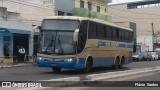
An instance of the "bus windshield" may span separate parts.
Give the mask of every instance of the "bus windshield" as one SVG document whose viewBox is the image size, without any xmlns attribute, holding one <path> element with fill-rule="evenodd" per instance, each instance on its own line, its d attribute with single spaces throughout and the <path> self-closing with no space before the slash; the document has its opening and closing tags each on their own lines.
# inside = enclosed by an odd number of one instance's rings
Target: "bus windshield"
<svg viewBox="0 0 160 90">
<path fill-rule="evenodd" d="M 44 30 L 57 30 L 60 31 L 58 30 L 68 31 L 72 31 L 76 30 L 79 26 L 79 21 L 73 20 L 54 20 L 50 19 L 52 20 L 45 20 L 42 22 L 41 29 Z"/>
<path fill-rule="evenodd" d="M 61 21 L 57 20 L 50 20 L 46 21 L 43 21 L 40 34 L 39 47 L 39 48 L 38 52 L 44 54 L 57 54 L 62 55 L 71 54 L 75 54 L 76 51 L 75 46 L 73 39 L 73 35 L 74 31 L 78 28 L 79 24 L 79 22 L 77 21 L 71 21 L 63 20 L 65 21 L 59 20 Z"/>
</svg>

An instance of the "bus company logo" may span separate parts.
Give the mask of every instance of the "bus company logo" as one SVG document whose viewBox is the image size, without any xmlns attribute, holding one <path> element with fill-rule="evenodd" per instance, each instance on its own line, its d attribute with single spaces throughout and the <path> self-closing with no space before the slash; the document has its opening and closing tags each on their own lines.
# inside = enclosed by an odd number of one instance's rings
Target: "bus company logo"
<svg viewBox="0 0 160 90">
<path fill-rule="evenodd" d="M 12 87 L 11 82 L 2 82 L 2 87 Z"/>
</svg>

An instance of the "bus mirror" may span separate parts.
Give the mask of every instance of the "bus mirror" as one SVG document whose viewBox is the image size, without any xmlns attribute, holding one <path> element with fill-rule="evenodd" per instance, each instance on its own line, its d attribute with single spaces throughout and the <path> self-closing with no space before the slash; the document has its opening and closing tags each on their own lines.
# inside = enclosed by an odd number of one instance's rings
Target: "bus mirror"
<svg viewBox="0 0 160 90">
<path fill-rule="evenodd" d="M 41 26 L 34 26 L 33 29 L 33 31 L 41 31 Z"/>
<path fill-rule="evenodd" d="M 77 42 L 78 41 L 78 37 L 79 29 L 77 29 L 74 31 L 73 38 L 74 42 Z"/>
</svg>

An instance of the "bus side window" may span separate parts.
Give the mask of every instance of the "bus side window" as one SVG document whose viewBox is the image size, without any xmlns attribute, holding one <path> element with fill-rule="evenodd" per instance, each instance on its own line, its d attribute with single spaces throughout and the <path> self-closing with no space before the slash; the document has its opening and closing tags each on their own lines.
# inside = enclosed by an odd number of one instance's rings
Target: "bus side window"
<svg viewBox="0 0 160 90">
<path fill-rule="evenodd" d="M 78 42 L 78 46 L 77 50 L 78 48 L 78 53 L 82 52 L 83 48 L 84 49 L 86 42 L 87 37 L 87 33 L 88 21 L 82 21 L 80 26 L 79 33 Z"/>
<path fill-rule="evenodd" d="M 111 32 L 112 28 L 108 26 L 107 25 L 105 30 L 106 32 L 106 39 L 111 39 L 111 35 L 112 33 Z"/>
<path fill-rule="evenodd" d="M 121 39 L 119 37 L 119 29 L 115 29 L 116 31 L 116 40 L 117 40 Z"/>
<path fill-rule="evenodd" d="M 112 40 L 117 40 L 117 38 L 116 29 L 114 27 L 112 30 Z"/>
<path fill-rule="evenodd" d="M 133 32 L 130 32 L 130 42 L 134 41 L 133 40 Z"/>
<path fill-rule="evenodd" d="M 100 24 L 98 24 L 97 27 L 97 38 L 100 39 L 104 39 L 105 38 L 104 33 L 104 26 Z"/>
<path fill-rule="evenodd" d="M 97 37 L 97 27 L 95 23 L 94 22 L 90 22 L 89 26 L 88 37 L 89 39 L 93 39 Z"/>
<path fill-rule="evenodd" d="M 119 29 L 119 41 L 123 40 L 122 39 L 122 31 L 123 30 Z"/>
<path fill-rule="evenodd" d="M 122 28 L 122 40 L 124 43 L 125 39 L 125 32 Z"/>
<path fill-rule="evenodd" d="M 129 31 L 126 31 L 126 42 L 130 42 L 129 33 Z"/>
</svg>

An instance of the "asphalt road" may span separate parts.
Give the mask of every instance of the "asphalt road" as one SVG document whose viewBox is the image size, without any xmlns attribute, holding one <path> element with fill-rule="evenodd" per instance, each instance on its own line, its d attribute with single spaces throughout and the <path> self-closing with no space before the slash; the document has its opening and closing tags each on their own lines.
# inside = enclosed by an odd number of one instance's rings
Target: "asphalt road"
<svg viewBox="0 0 160 90">
<path fill-rule="evenodd" d="M 116 70 L 111 69 L 110 67 L 106 68 L 97 68 L 93 69 L 93 71 L 92 72 L 87 74 L 80 71 L 72 70 L 64 70 L 60 73 L 57 73 L 59 74 L 53 72 L 51 68 L 43 68 L 31 66 L 32 67 L 16 67 L 0 69 L 0 81 L 37 81 L 53 79 L 61 78 L 72 77 L 79 77 L 83 80 L 86 75 L 92 74 L 96 74 L 110 72 L 118 71 L 129 70 L 137 68 L 142 68 L 155 66 L 159 66 L 160 64 L 160 60 L 158 61 L 150 61 L 136 62 L 130 63 L 132 64 L 125 65 L 124 69 Z"/>
</svg>

